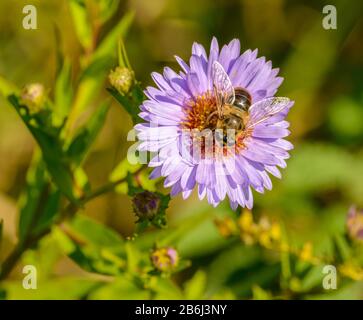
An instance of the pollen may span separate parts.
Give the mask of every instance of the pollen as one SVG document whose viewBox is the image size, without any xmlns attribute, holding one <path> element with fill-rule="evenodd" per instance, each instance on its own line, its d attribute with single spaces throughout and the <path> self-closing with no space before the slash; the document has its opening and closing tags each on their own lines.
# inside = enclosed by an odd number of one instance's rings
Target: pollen
<svg viewBox="0 0 363 320">
<path fill-rule="evenodd" d="M 216 117 L 214 117 L 208 121 L 209 116 L 214 112 L 217 111 L 217 106 L 216 101 L 213 95 L 208 92 L 194 99 L 187 102 L 185 110 L 185 118 L 182 123 L 183 129 L 197 129 L 201 131 L 208 128 L 210 129 L 214 129 L 217 121 Z"/>
<path fill-rule="evenodd" d="M 214 135 L 217 128 L 218 115 L 217 114 L 217 105 L 216 98 L 209 91 L 199 96 L 186 102 L 184 110 L 185 114 L 185 117 L 181 123 L 182 129 L 191 130 L 191 135 L 193 139 L 193 145 L 197 144 L 199 146 L 200 152 L 199 156 L 203 158 L 214 158 L 218 155 L 224 155 L 222 156 L 232 155 L 239 152 L 245 148 L 244 140 L 251 135 L 251 131 L 247 130 L 236 132 L 234 143 L 231 147 L 222 142 L 222 144 L 217 142 Z M 209 130 L 213 140 L 212 143 L 208 144 L 206 142 L 205 130 Z"/>
</svg>

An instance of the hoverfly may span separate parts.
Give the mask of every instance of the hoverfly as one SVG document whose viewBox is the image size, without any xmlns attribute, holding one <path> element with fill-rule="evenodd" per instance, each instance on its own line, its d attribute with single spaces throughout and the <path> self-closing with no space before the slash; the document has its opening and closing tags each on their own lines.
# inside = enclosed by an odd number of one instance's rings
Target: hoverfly
<svg viewBox="0 0 363 320">
<path fill-rule="evenodd" d="M 215 124 L 213 129 L 223 133 L 223 137 L 218 137 L 219 141 L 223 141 L 223 145 L 229 144 L 231 140 L 227 133 L 230 129 L 234 130 L 233 144 L 236 136 L 243 131 L 248 130 L 263 122 L 281 111 L 288 106 L 290 100 L 285 97 L 273 97 L 264 99 L 252 105 L 252 98 L 248 91 L 243 88 L 239 87 L 234 88 L 229 77 L 220 63 L 215 61 L 212 67 L 212 76 L 214 95 L 216 100 L 217 110 L 209 115 L 207 122 L 211 124 L 213 119 Z M 217 116 L 217 121 L 214 120 Z"/>
</svg>

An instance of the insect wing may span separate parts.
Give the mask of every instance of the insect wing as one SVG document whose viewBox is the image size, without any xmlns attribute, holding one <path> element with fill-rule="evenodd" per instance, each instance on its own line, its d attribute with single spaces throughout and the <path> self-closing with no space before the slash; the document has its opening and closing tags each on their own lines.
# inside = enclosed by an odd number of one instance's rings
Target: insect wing
<svg viewBox="0 0 363 320">
<path fill-rule="evenodd" d="M 235 98 L 235 94 L 233 86 L 227 74 L 221 64 L 215 61 L 212 67 L 212 73 L 213 85 L 215 92 L 217 101 L 217 105 L 221 108 L 225 104 L 233 104 Z"/>
<path fill-rule="evenodd" d="M 283 97 L 271 97 L 273 98 L 268 98 L 260 101 L 252 105 L 249 111 L 249 120 L 247 125 L 247 129 L 253 127 L 261 123 L 280 112 L 286 108 L 290 104 L 290 99 Z"/>
</svg>

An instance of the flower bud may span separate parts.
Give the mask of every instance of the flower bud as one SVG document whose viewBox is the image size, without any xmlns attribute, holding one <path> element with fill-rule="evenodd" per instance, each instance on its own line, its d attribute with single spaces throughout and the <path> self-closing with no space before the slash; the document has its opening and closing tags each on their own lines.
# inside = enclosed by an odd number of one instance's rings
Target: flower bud
<svg viewBox="0 0 363 320">
<path fill-rule="evenodd" d="M 43 85 L 38 83 L 33 83 L 35 84 L 29 84 L 25 86 L 21 93 L 20 100 L 21 104 L 25 105 L 28 109 L 30 114 L 34 114 L 39 112 L 42 108 L 44 103 L 45 103 L 46 97 L 45 89 Z"/>
<path fill-rule="evenodd" d="M 151 260 L 155 268 L 160 271 L 165 272 L 169 272 L 176 268 L 176 265 L 177 267 L 179 261 L 179 257 L 178 253 L 174 248 L 170 247 L 163 247 L 165 248 L 156 249 L 151 255 Z"/>
<path fill-rule="evenodd" d="M 120 93 L 124 95 L 128 93 L 130 90 L 134 82 L 134 72 L 131 70 L 125 67 L 117 67 L 117 68 L 111 71 L 109 75 L 109 81 L 112 86 Z"/>
<path fill-rule="evenodd" d="M 152 192 L 148 191 L 143 191 L 143 192 L 136 194 L 132 200 L 133 208 L 135 213 L 139 219 L 144 220 L 142 219 L 152 220 L 158 212 L 160 207 L 160 197 L 156 194 Z"/>
<path fill-rule="evenodd" d="M 363 209 L 358 209 L 357 207 L 353 206 L 349 209 L 347 217 L 347 221 L 346 221 L 348 233 L 351 239 L 356 240 L 360 242 L 363 242 Z"/>
</svg>

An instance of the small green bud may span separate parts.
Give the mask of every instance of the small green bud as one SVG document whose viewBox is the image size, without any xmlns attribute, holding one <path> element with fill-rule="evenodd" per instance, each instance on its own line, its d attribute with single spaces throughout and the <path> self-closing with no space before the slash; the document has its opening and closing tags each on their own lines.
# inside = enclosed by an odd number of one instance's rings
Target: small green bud
<svg viewBox="0 0 363 320">
<path fill-rule="evenodd" d="M 25 86 L 21 93 L 20 100 L 21 104 L 25 105 L 28 109 L 30 114 L 34 114 L 37 113 L 42 110 L 44 104 L 46 100 L 46 94 L 45 89 L 43 85 L 38 83 L 33 83 L 35 84 L 29 84 Z"/>
<path fill-rule="evenodd" d="M 136 194 L 132 200 L 133 208 L 135 213 L 140 220 L 145 220 L 143 219 L 151 220 L 155 217 L 159 210 L 160 206 L 160 197 L 156 194 L 152 192 L 148 191 L 143 191 L 143 192 Z"/>
<path fill-rule="evenodd" d="M 363 209 L 359 209 L 354 206 L 353 206 L 349 209 L 347 217 L 347 223 L 346 221 L 348 233 L 351 239 L 363 243 Z"/>
<path fill-rule="evenodd" d="M 173 248 L 171 247 L 166 247 L 158 249 L 157 249 L 151 253 L 151 260 L 155 268 L 160 271 L 165 272 L 170 272 L 176 268 L 179 262 L 179 255 L 177 251 Z"/>
<path fill-rule="evenodd" d="M 117 67 L 117 68 L 111 71 L 109 75 L 109 81 L 112 86 L 120 93 L 125 95 L 125 94 L 129 93 L 130 90 L 134 83 L 134 72 L 131 70 L 125 67 Z"/>
</svg>

